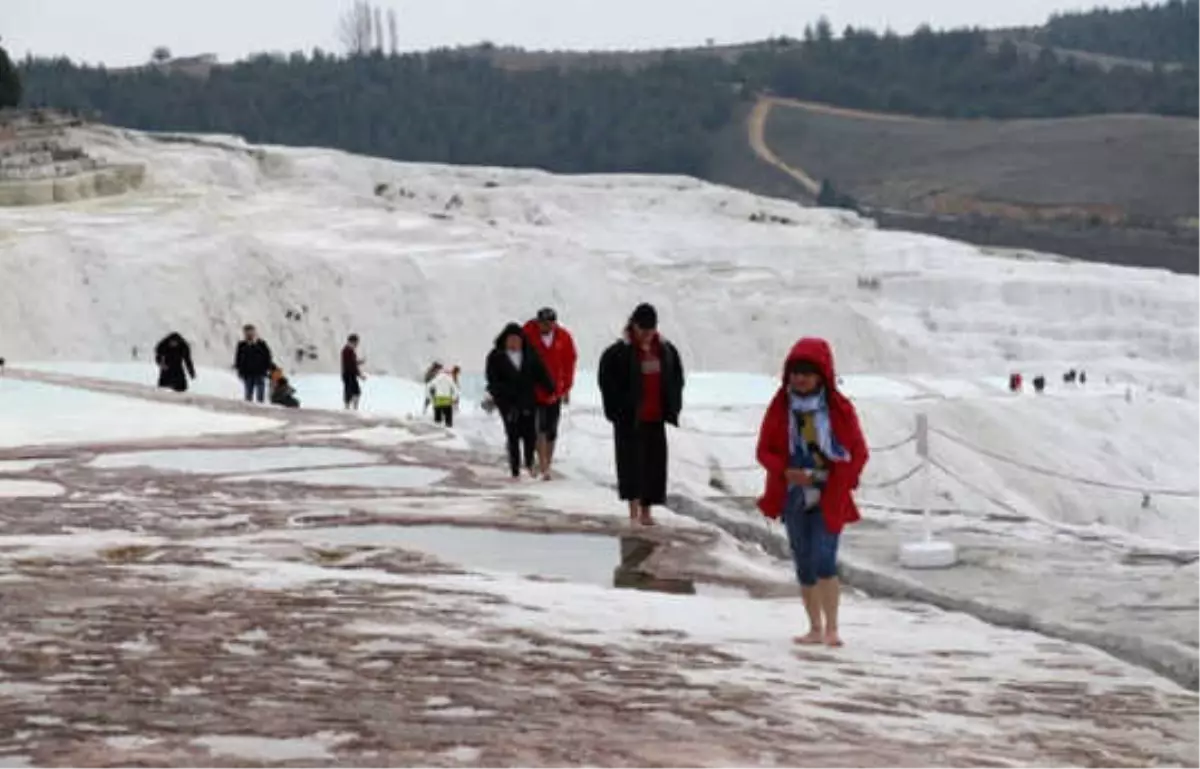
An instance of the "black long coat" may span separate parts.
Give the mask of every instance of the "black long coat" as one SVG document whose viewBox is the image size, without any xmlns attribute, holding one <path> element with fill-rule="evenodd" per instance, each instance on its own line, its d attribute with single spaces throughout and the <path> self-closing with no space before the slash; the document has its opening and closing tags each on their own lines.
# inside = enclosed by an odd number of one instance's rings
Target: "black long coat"
<svg viewBox="0 0 1200 769">
<path fill-rule="evenodd" d="M 536 405 L 535 390 L 538 386 L 553 391 L 554 384 L 543 362 L 518 325 L 511 324 L 496 338 L 494 346 L 487 356 L 485 369 L 488 392 L 497 408 L 505 418 L 511 413 L 531 413 Z M 519 369 L 514 366 L 505 349 L 505 339 L 511 334 L 520 335 L 523 344 L 521 365 Z"/>
<path fill-rule="evenodd" d="M 598 383 L 602 398 L 605 416 L 608 421 L 615 424 L 633 425 L 637 423 L 642 401 L 642 378 L 637 351 L 628 339 L 620 339 L 605 350 L 601 357 L 598 368 Z M 664 421 L 677 426 L 681 410 L 685 379 L 683 366 L 678 352 L 674 345 L 660 336 L 659 341 L 661 346 L 662 410 Z"/>
<path fill-rule="evenodd" d="M 155 360 L 159 368 L 158 387 L 171 389 L 181 393 L 188 389 L 188 377 L 194 379 L 196 375 L 189 344 L 178 332 L 172 332 L 162 339 L 155 348 Z"/>
</svg>

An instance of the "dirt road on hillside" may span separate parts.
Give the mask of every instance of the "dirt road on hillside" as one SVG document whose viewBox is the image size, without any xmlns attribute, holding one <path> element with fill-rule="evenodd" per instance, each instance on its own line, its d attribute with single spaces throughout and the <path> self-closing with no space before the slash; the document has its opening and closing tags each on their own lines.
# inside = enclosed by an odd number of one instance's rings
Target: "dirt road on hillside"
<svg viewBox="0 0 1200 769">
<path fill-rule="evenodd" d="M 814 177 L 801 168 L 787 164 L 772 151 L 765 137 L 766 125 L 772 111 L 776 107 L 800 109 L 820 114 L 882 122 L 926 123 L 939 121 L 908 115 L 874 112 L 840 107 L 814 102 L 771 96 L 760 96 L 747 120 L 748 141 L 752 150 L 759 159 L 783 172 L 798 182 L 807 193 L 815 197 L 819 193 L 820 184 Z"/>
</svg>

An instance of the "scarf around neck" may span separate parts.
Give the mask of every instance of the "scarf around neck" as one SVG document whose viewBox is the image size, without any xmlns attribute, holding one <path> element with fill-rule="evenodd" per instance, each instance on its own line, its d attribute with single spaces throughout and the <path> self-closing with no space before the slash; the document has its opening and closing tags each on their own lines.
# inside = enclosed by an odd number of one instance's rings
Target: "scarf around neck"
<svg viewBox="0 0 1200 769">
<path fill-rule="evenodd" d="M 810 395 L 802 395 L 788 390 L 789 411 L 788 418 L 790 447 L 793 452 L 800 438 L 794 416 L 795 411 L 811 415 L 816 432 L 818 447 L 827 460 L 833 462 L 844 462 L 849 460 L 849 454 L 837 441 L 832 431 L 825 389 L 820 390 Z"/>
</svg>

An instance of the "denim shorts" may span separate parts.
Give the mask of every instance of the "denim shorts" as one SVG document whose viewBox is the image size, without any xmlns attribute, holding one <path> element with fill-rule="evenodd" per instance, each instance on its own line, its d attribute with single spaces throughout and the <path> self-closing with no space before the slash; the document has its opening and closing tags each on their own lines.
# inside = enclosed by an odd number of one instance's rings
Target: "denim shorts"
<svg viewBox="0 0 1200 769">
<path fill-rule="evenodd" d="M 840 535 L 829 532 L 825 524 L 824 516 L 819 506 L 807 510 L 803 509 L 803 496 L 799 488 L 789 489 L 787 506 L 784 513 L 784 522 L 788 537 L 797 579 L 802 586 L 814 586 L 820 579 L 837 577 L 837 554 Z"/>
</svg>

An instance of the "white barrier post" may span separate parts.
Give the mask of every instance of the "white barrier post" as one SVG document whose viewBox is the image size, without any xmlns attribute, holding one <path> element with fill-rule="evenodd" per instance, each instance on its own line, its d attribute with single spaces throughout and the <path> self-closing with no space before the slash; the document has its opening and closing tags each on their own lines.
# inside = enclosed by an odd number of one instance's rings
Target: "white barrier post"
<svg viewBox="0 0 1200 769">
<path fill-rule="evenodd" d="M 928 417 L 924 412 L 917 414 L 916 423 L 916 451 L 921 461 L 919 489 L 922 511 L 924 530 L 924 540 L 928 543 L 933 541 L 933 533 L 931 515 L 931 503 L 932 489 L 929 460 L 929 442 Z"/>
<path fill-rule="evenodd" d="M 899 561 L 904 567 L 917 569 L 926 568 L 944 568 L 955 565 L 957 561 L 957 550 L 953 543 L 935 539 L 933 533 L 931 506 L 932 498 L 931 468 L 929 458 L 929 428 L 927 414 L 918 413 L 916 423 L 916 448 L 921 461 L 920 505 L 922 509 L 924 536 L 922 541 L 901 545 L 899 552 Z"/>
</svg>

